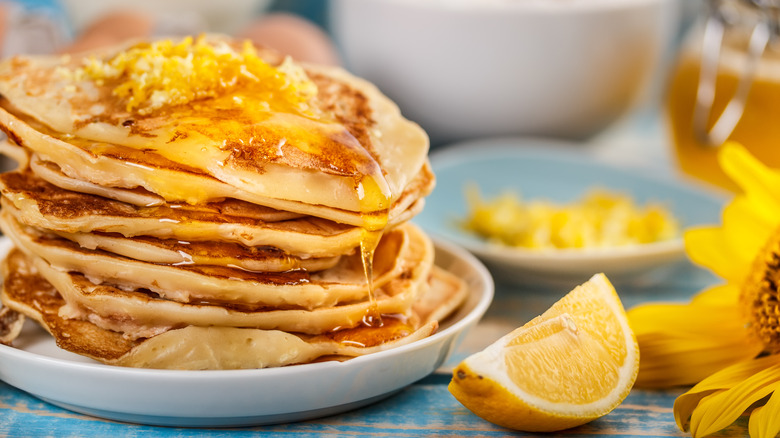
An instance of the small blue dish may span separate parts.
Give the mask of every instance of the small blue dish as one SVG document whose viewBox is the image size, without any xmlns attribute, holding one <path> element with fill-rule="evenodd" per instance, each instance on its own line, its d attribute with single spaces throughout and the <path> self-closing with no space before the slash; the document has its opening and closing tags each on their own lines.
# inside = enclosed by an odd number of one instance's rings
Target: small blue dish
<svg viewBox="0 0 780 438">
<path fill-rule="evenodd" d="M 580 199 L 590 190 L 597 187 L 630 195 L 639 206 L 651 202 L 661 203 L 675 215 L 683 229 L 697 225 L 718 223 L 726 196 L 682 181 L 670 172 L 626 169 L 600 161 L 588 154 L 583 145 L 543 139 L 503 138 L 458 143 L 435 151 L 431 154 L 431 161 L 437 180 L 436 190 L 427 198 L 425 209 L 413 220 L 429 233 L 463 246 L 482 259 L 498 279 L 517 284 L 576 284 L 586 281 L 593 274 L 603 271 L 614 284 L 645 284 L 657 282 L 671 267 L 686 259 L 682 238 L 664 242 L 613 248 L 548 250 L 542 251 L 508 247 L 490 243 L 461 229 L 458 224 L 469 213 L 464 188 L 475 183 L 486 200 L 510 190 L 522 195 L 524 200 L 543 199 L 558 203 L 571 202 Z"/>
</svg>

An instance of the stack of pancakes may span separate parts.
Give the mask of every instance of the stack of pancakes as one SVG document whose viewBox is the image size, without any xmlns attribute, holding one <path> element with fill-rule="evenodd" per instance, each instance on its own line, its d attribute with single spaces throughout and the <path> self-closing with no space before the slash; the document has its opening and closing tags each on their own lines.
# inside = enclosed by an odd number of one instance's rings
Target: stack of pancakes
<svg viewBox="0 0 780 438">
<path fill-rule="evenodd" d="M 0 227 L 15 245 L 3 263 L 3 301 L 7 343 L 18 333 L 19 313 L 35 320 L 53 335 L 59 347 L 112 365 L 186 369 L 261 368 L 356 356 L 390 348 L 428 336 L 465 299 L 466 289 L 459 279 L 433 265 L 433 247 L 428 237 L 407 220 L 419 212 L 435 181 L 427 160 L 428 139 L 420 128 L 402 117 L 397 107 L 369 84 L 337 68 L 297 64 L 270 52 L 215 35 L 194 39 L 130 44 L 100 53 L 58 57 L 16 57 L 0 63 L 0 126 L 9 138 L 1 150 L 21 164 L 17 170 L 0 175 Z"/>
</svg>

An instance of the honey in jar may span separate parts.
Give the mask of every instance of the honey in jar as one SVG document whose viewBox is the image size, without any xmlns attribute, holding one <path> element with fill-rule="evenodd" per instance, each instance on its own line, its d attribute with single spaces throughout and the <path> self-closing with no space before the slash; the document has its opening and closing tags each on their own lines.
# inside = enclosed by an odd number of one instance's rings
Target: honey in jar
<svg viewBox="0 0 780 438">
<path fill-rule="evenodd" d="M 770 167 L 780 167 L 780 42 L 778 36 L 778 19 L 780 12 L 780 1 L 734 0 L 714 0 L 709 4 L 710 12 L 705 24 L 695 29 L 680 54 L 670 85 L 667 98 L 667 112 L 678 164 L 685 173 L 704 181 L 734 191 L 738 189 L 721 170 L 717 161 L 718 147 L 727 140 L 739 142 L 751 151 L 757 158 Z"/>
</svg>

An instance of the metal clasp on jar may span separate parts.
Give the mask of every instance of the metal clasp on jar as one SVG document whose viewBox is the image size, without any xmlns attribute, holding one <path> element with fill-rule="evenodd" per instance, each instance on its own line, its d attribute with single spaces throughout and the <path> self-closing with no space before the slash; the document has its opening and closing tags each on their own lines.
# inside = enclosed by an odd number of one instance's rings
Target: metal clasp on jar
<svg viewBox="0 0 780 438">
<path fill-rule="evenodd" d="M 746 100 L 757 72 L 760 61 L 772 38 L 776 38 L 779 32 L 780 0 L 709 0 L 709 10 L 703 37 L 702 56 L 699 81 L 693 118 L 693 129 L 695 134 L 703 144 L 718 146 L 724 143 L 733 131 L 743 114 Z M 710 129 L 707 128 L 715 98 L 716 82 L 724 37 L 728 27 L 733 25 L 752 26 L 745 59 L 745 64 L 739 79 L 735 93 Z"/>
</svg>

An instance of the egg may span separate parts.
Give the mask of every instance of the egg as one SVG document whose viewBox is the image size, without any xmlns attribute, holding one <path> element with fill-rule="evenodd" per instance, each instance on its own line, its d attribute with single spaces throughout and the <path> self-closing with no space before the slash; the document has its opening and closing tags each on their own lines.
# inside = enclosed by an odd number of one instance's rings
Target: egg
<svg viewBox="0 0 780 438">
<path fill-rule="evenodd" d="M 249 39 L 257 44 L 271 48 L 291 57 L 298 61 L 330 65 L 338 65 L 340 60 L 334 44 L 325 31 L 313 23 L 301 17 L 285 13 L 272 13 L 259 17 L 242 31 L 238 33 L 236 37 Z"/>
</svg>

